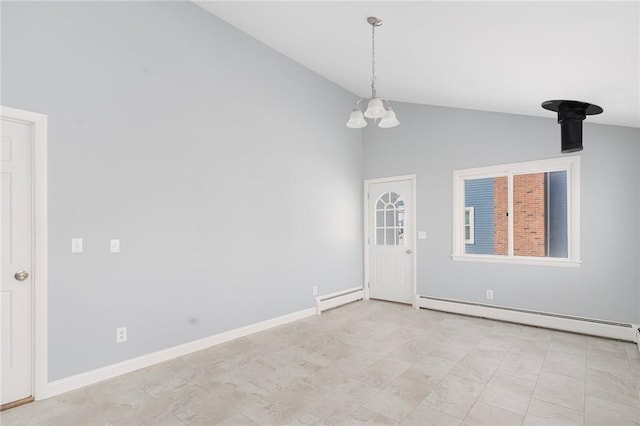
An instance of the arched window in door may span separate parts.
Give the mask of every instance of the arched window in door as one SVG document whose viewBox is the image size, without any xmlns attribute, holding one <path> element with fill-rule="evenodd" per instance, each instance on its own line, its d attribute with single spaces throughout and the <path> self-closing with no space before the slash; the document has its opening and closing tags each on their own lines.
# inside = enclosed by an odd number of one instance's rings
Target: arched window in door
<svg viewBox="0 0 640 426">
<path fill-rule="evenodd" d="M 375 245 L 400 246 L 405 245 L 405 235 L 404 231 L 405 221 L 405 202 L 396 192 L 385 192 L 378 197 L 375 206 Z"/>
</svg>

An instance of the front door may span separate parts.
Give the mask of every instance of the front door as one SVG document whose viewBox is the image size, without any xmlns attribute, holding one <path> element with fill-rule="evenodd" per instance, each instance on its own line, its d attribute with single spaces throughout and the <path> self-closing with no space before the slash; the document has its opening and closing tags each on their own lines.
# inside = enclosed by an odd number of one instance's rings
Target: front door
<svg viewBox="0 0 640 426">
<path fill-rule="evenodd" d="M 412 304 L 414 299 L 413 276 L 414 267 L 412 218 L 413 198 L 413 180 L 399 180 L 368 184 L 369 262 L 369 298 Z"/>
<path fill-rule="evenodd" d="M 0 375 L 1 381 L 0 398 L 2 407 L 8 407 L 14 402 L 33 396 L 32 308 L 33 280 L 31 275 L 32 269 L 32 174 L 33 133 L 31 124 L 11 120 L 3 117 L 1 121 L 1 154 L 0 239 L 1 277 L 0 306 L 0 337 L 1 341 L 0 360 Z"/>
</svg>

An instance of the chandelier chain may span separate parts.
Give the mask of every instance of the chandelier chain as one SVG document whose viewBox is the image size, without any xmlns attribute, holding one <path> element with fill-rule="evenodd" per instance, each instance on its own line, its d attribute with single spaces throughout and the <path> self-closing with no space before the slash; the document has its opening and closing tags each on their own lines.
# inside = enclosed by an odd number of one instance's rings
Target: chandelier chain
<svg viewBox="0 0 640 426">
<path fill-rule="evenodd" d="M 375 64 L 375 31 L 376 25 L 372 23 L 372 75 L 371 80 L 372 94 L 372 98 L 376 98 L 376 85 Z"/>
</svg>

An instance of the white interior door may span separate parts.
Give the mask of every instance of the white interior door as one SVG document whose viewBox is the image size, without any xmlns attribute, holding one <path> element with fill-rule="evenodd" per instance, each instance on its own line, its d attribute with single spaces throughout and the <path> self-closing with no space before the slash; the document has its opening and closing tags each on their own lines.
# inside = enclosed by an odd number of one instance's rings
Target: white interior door
<svg viewBox="0 0 640 426">
<path fill-rule="evenodd" d="M 0 233 L 1 282 L 0 303 L 0 332 L 1 346 L 0 355 L 1 377 L 0 400 L 3 405 L 33 396 L 33 394 L 32 299 L 33 290 L 32 267 L 32 145 L 32 125 L 3 118 L 1 124 L 1 160 Z"/>
<path fill-rule="evenodd" d="M 368 187 L 369 259 L 369 294 L 370 298 L 406 303 L 413 303 L 414 294 L 413 283 L 413 276 L 414 266 L 412 217 L 413 199 L 413 180 L 399 180 L 391 182 L 370 183 Z"/>
</svg>

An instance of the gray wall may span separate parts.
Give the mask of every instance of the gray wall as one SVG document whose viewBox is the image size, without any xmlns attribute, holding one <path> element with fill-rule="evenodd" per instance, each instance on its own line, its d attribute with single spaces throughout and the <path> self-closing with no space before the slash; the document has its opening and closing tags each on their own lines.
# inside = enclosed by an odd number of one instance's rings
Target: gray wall
<svg viewBox="0 0 640 426">
<path fill-rule="evenodd" d="M 408 104 L 396 103 L 394 107 L 401 122 L 399 127 L 385 131 L 367 127 L 364 133 L 364 178 L 372 178 L 413 173 L 417 174 L 417 230 L 427 230 L 427 240 L 418 240 L 417 255 L 418 291 L 420 295 L 485 303 L 485 288 L 494 289 L 493 304 L 603 319 L 639 322 L 639 246 L 638 235 L 639 181 L 638 172 L 640 141 L 640 129 L 591 124 L 587 121 L 584 125 L 584 149 L 581 153 L 581 173 L 582 264 L 580 268 L 569 268 L 462 262 L 452 261 L 452 171 L 459 169 L 556 157 L 560 156 L 560 128 L 553 116 L 542 118 Z"/>
<path fill-rule="evenodd" d="M 362 284 L 362 135 L 343 126 L 355 97 L 188 2 L 84 2 L 2 3 L 2 105 L 48 114 L 49 122 L 49 379 L 56 379 L 313 306 L 312 285 L 323 294 Z M 85 254 L 71 255 L 69 243 L 73 237 L 85 238 Z M 128 326 L 129 342 L 116 345 L 115 328 Z M 108 254 L 108 239 L 121 238 L 122 254 Z"/>
</svg>

